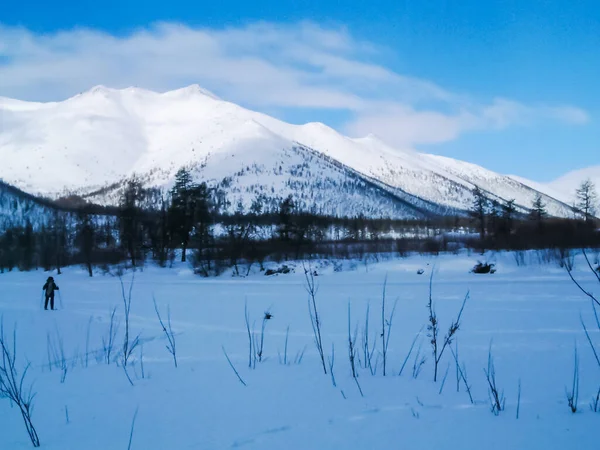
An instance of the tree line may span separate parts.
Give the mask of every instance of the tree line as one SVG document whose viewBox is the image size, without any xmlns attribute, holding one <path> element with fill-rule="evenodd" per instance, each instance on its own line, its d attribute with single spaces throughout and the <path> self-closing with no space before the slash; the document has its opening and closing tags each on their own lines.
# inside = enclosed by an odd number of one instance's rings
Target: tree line
<svg viewBox="0 0 600 450">
<path fill-rule="evenodd" d="M 140 179 L 131 178 L 123 188 L 117 208 L 104 208 L 83 204 L 69 210 L 55 209 L 37 229 L 28 221 L 22 226 L 9 227 L 0 236 L 0 271 L 43 269 L 60 271 L 65 265 L 80 264 L 93 276 L 95 266 L 106 267 L 122 262 L 136 268 L 151 259 L 163 267 L 173 264 L 176 259 L 191 263 L 197 272 L 204 276 L 218 275 L 228 268 L 241 275 L 254 264 L 262 265 L 267 260 L 299 259 L 309 256 L 344 258 L 357 258 L 385 253 L 403 255 L 409 252 L 435 253 L 468 247 L 478 249 L 507 249 L 600 247 L 600 235 L 596 227 L 595 210 L 597 195 L 591 182 L 584 182 L 576 192 L 575 218 L 559 219 L 548 216 L 542 195 L 538 195 L 526 213 L 518 209 L 514 200 L 490 200 L 478 187 L 473 190 L 473 206 L 464 215 L 451 217 L 433 217 L 417 220 L 371 219 L 365 217 L 341 218 L 301 212 L 291 196 L 281 199 L 276 210 L 265 210 L 265 203 L 259 195 L 249 206 L 238 203 L 231 214 L 222 212 L 231 209 L 226 196 L 222 191 L 194 181 L 189 171 L 183 168 L 176 174 L 174 186 L 166 193 L 156 189 L 146 189 Z"/>
<path fill-rule="evenodd" d="M 518 211 L 515 200 L 490 200 L 479 187 L 475 187 L 473 191 L 473 202 L 469 215 L 478 233 L 478 241 L 472 241 L 473 246 L 482 249 L 507 249 L 520 250 L 542 248 L 567 248 L 595 246 L 599 245 L 596 212 L 598 197 L 595 186 L 590 180 L 586 180 L 575 190 L 575 201 L 571 208 L 574 216 L 566 219 L 551 217 L 548 213 L 542 195 L 538 193 L 527 212 Z"/>
</svg>

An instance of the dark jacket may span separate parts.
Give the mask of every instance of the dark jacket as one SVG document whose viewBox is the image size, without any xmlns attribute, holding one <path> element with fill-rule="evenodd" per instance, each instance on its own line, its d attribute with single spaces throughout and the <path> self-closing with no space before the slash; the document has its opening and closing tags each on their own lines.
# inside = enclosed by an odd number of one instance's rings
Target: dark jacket
<svg viewBox="0 0 600 450">
<path fill-rule="evenodd" d="M 44 285 L 42 289 L 45 291 L 45 295 L 48 297 L 53 296 L 55 290 L 59 290 L 59 288 L 55 283 L 53 280 L 48 280 Z"/>
</svg>

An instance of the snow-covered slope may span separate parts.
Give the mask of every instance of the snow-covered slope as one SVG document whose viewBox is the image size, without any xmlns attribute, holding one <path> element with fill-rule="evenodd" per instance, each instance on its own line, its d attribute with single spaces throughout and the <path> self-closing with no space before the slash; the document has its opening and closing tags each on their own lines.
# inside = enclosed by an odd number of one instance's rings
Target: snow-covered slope
<svg viewBox="0 0 600 450">
<path fill-rule="evenodd" d="M 596 191 L 600 193 L 600 166 L 594 166 L 583 169 L 572 171 L 553 181 L 548 183 L 540 183 L 520 177 L 512 175 L 510 177 L 517 181 L 538 191 L 543 192 L 550 196 L 570 205 L 575 202 L 576 195 L 576 191 L 584 181 L 589 180 L 595 185 Z"/>
<path fill-rule="evenodd" d="M 584 181 L 589 180 L 593 182 L 596 188 L 596 192 L 600 190 L 600 164 L 599 166 L 595 166 L 570 172 L 548 184 L 549 188 L 564 195 L 565 199 L 572 202 L 575 196 L 575 191 Z"/>
<path fill-rule="evenodd" d="M 28 221 L 34 229 L 38 227 L 47 220 L 52 214 L 53 208 L 46 204 L 44 202 L 14 188 L 6 184 L 0 180 L 0 233 L 10 227 L 24 227 Z"/>
<path fill-rule="evenodd" d="M 0 177 L 29 192 L 54 195 L 67 191 L 83 193 L 102 192 L 93 199 L 105 203 L 114 203 L 117 191 L 106 186 L 117 186 L 128 177 L 138 173 L 150 186 L 169 187 L 177 170 L 184 165 L 194 170 L 198 177 L 225 189 L 233 206 L 240 201 L 247 206 L 259 194 L 270 204 L 291 193 L 304 208 L 341 215 L 366 214 L 372 216 L 414 217 L 428 212 L 441 213 L 468 209 L 472 201 L 471 189 L 477 184 L 492 197 L 505 199 L 514 198 L 523 209 L 529 206 L 536 194 L 532 189 L 515 180 L 460 161 L 390 147 L 373 136 L 360 139 L 351 139 L 322 124 L 292 125 L 222 100 L 196 85 L 162 94 L 135 88 L 116 90 L 99 86 L 62 102 L 50 103 L 32 103 L 0 98 L 1 127 L 0 132 Z M 566 215 L 567 205 L 548 197 L 546 201 L 550 214 Z"/>
</svg>

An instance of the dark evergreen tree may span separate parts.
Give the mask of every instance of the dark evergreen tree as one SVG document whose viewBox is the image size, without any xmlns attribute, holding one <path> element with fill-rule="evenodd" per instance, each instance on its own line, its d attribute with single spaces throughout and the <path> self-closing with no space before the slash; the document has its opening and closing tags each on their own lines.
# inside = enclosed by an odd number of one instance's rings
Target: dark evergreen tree
<svg viewBox="0 0 600 450">
<path fill-rule="evenodd" d="M 143 220 L 141 206 L 145 199 L 146 192 L 139 179 L 133 178 L 127 182 L 120 201 L 119 220 L 119 233 L 121 245 L 127 253 L 132 265 L 134 268 L 142 257 L 142 247 L 144 243 L 144 239 Z"/>
<path fill-rule="evenodd" d="M 8 228 L 0 238 L 0 259 L 1 257 L 0 267 L 3 273 L 6 269 L 9 273 L 16 267 L 17 261 L 17 231 L 13 228 Z"/>
<path fill-rule="evenodd" d="M 168 219 L 170 235 L 173 239 L 176 246 L 182 248 L 182 254 L 181 261 L 186 263 L 187 252 L 194 229 L 199 219 L 199 216 L 203 216 L 208 208 L 208 189 L 205 183 L 199 184 L 194 183 L 190 173 L 186 168 L 181 168 L 177 173 L 175 179 L 175 183 L 171 191 L 171 203 L 168 212 L 167 221 Z"/>
<path fill-rule="evenodd" d="M 546 206 L 543 201 L 541 194 L 538 194 L 532 204 L 532 207 L 529 214 L 529 217 L 536 225 L 537 232 L 541 234 L 543 230 L 544 221 L 547 215 Z"/>
<path fill-rule="evenodd" d="M 487 229 L 489 233 L 495 236 L 502 234 L 502 222 L 501 213 L 502 207 L 497 199 L 493 199 L 487 202 Z"/>
<path fill-rule="evenodd" d="M 61 274 L 61 268 L 68 264 L 68 233 L 66 215 L 58 211 L 53 214 L 52 229 L 54 234 L 55 254 L 54 252 L 56 270 L 59 275 Z"/>
<path fill-rule="evenodd" d="M 223 255 L 218 255 L 219 251 L 215 246 L 214 237 L 212 228 L 213 218 L 218 212 L 217 207 L 211 198 L 210 191 L 205 183 L 201 183 L 197 188 L 195 194 L 194 222 L 192 240 L 195 250 L 194 254 L 195 264 L 199 272 L 204 276 L 209 276 L 214 270 L 219 271 L 216 262 Z M 216 265 L 213 268 L 213 259 Z"/>
<path fill-rule="evenodd" d="M 295 208 L 295 204 L 291 194 L 283 200 L 279 205 L 277 231 L 279 238 L 282 242 L 287 243 L 290 241 L 291 234 L 293 231 L 293 218 L 292 216 Z"/>
<path fill-rule="evenodd" d="M 502 229 L 502 233 L 506 236 L 510 236 L 513 232 L 515 216 L 517 211 L 516 209 L 515 200 L 511 199 L 503 203 L 501 207 Z"/>
<path fill-rule="evenodd" d="M 576 207 L 582 215 L 586 222 L 594 217 L 596 210 L 596 204 L 598 197 L 594 184 L 589 179 L 582 182 L 576 192 Z"/>
<path fill-rule="evenodd" d="M 470 211 L 470 215 L 475 222 L 477 228 L 479 232 L 481 241 L 484 241 L 486 236 L 486 217 L 488 212 L 489 202 L 488 200 L 480 188 L 477 186 L 472 190 L 473 199 L 473 203 Z"/>
<path fill-rule="evenodd" d="M 93 264 L 94 250 L 96 246 L 96 227 L 93 220 L 93 217 L 85 207 L 78 213 L 76 231 L 75 242 L 81 256 L 82 256 L 83 262 L 88 271 L 89 276 L 93 278 Z"/>
<path fill-rule="evenodd" d="M 21 254 L 20 261 L 21 261 L 20 265 L 22 270 L 28 271 L 34 268 L 35 242 L 35 238 L 32 225 L 30 221 L 26 219 L 26 224 L 24 228 L 21 232 L 19 238 L 19 249 Z"/>
</svg>

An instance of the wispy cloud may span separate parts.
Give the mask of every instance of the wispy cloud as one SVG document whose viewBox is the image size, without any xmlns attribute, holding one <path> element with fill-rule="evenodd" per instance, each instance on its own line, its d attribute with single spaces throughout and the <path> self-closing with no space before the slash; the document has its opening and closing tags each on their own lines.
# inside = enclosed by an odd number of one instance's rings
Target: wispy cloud
<svg viewBox="0 0 600 450">
<path fill-rule="evenodd" d="M 256 108 L 307 108 L 349 111 L 353 118 L 341 128 L 354 135 L 376 134 L 393 144 L 408 146 L 449 141 L 466 132 L 477 129 L 499 129 L 520 125 L 530 126 L 542 121 L 581 124 L 589 120 L 587 112 L 570 105 L 527 105 L 508 99 L 475 100 L 452 92 L 430 81 L 399 74 L 381 64 L 381 50 L 370 43 L 356 39 L 345 28 L 325 28 L 313 23 L 301 23 L 293 25 L 258 23 L 243 27 L 218 29 L 196 28 L 170 23 L 161 23 L 120 36 L 89 29 L 79 29 L 47 34 L 37 34 L 25 29 L 0 26 L 0 95 L 31 100 L 58 100 L 88 89 L 97 84 L 119 87 L 136 86 L 162 91 L 178 88 L 190 83 L 199 83 L 226 99 Z"/>
</svg>

